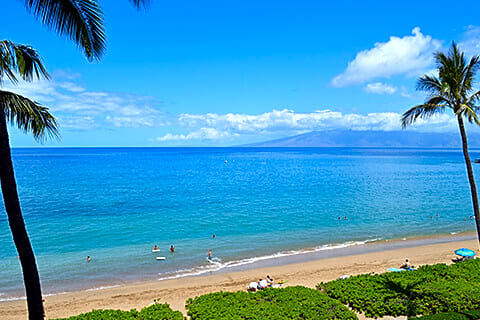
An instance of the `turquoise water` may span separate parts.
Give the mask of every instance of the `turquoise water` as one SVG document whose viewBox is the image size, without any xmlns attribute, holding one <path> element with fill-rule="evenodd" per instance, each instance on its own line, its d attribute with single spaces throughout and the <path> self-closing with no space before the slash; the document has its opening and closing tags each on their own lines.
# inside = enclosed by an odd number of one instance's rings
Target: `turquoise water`
<svg viewBox="0 0 480 320">
<path fill-rule="evenodd" d="M 13 155 L 21 200 L 27 226 L 37 256 L 44 292 L 50 293 L 93 288 L 135 280 L 160 279 L 232 267 L 279 255 L 294 254 L 306 249 L 320 250 L 334 246 L 360 245 L 367 241 L 450 233 L 474 230 L 474 223 L 468 218 L 472 213 L 470 196 L 463 157 L 460 150 L 310 148 L 302 149 L 224 148 L 108 148 L 62 149 L 37 148 L 33 149 L 15 149 Z M 23 296 L 20 268 L 4 211 L 0 216 L 0 301 Z M 167 260 L 157 262 L 151 250 L 156 243 Z M 206 261 L 208 249 L 213 249 L 214 262 Z M 172 243 L 177 250 L 173 255 L 167 251 Z M 92 262 L 86 262 L 86 255 L 92 256 Z M 472 158 L 480 157 L 474 150 Z"/>
</svg>

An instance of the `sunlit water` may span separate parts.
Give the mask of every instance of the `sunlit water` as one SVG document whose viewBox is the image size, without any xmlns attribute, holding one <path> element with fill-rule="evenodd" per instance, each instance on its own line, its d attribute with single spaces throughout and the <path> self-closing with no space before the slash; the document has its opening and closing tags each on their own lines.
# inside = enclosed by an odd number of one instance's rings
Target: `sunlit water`
<svg viewBox="0 0 480 320">
<path fill-rule="evenodd" d="M 313 148 L 301 149 L 224 148 L 52 149 L 14 149 L 14 162 L 21 201 L 27 226 L 36 254 L 43 286 L 46 293 L 92 288 L 140 279 L 154 280 L 247 264 L 260 259 L 290 254 L 306 249 L 358 245 L 367 241 L 448 233 L 474 230 L 470 194 L 461 150 Z M 23 296 L 21 271 L 4 210 L 0 217 L 0 300 Z M 209 249 L 213 250 L 215 261 L 209 263 L 206 258 Z M 161 253 L 155 254 L 150 251 L 156 243 Z M 172 243 L 177 248 L 173 255 L 168 250 Z M 166 256 L 165 260 L 157 261 L 155 256 Z M 91 263 L 86 261 L 87 254 L 92 257 Z M 473 158 L 480 155 L 472 151 Z"/>
</svg>

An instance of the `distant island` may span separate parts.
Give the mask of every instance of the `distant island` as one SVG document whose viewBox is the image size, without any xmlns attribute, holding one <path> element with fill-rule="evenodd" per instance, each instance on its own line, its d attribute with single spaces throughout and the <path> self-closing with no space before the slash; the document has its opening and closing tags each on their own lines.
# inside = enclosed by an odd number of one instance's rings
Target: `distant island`
<svg viewBox="0 0 480 320">
<path fill-rule="evenodd" d="M 364 131 L 342 130 L 329 130 L 327 131 L 315 131 L 273 140 L 243 145 L 241 147 L 401 147 L 424 148 L 461 148 L 460 134 L 456 133 L 425 133 L 413 131 Z M 474 134 L 468 135 L 470 148 L 480 148 L 480 134 Z"/>
</svg>

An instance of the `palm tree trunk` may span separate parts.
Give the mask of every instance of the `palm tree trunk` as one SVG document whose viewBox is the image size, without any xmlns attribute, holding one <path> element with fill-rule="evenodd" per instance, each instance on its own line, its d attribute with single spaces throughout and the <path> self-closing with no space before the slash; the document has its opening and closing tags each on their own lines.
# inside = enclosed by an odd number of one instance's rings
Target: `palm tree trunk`
<svg viewBox="0 0 480 320">
<path fill-rule="evenodd" d="M 0 108 L 0 182 L 6 211 L 14 242 L 18 252 L 22 268 L 26 293 L 28 307 L 29 319 L 34 320 L 44 319 L 44 312 L 40 282 L 35 257 L 33 251 L 25 226 L 20 205 L 14 173 L 9 142 L 6 118 L 4 111 Z"/>
<path fill-rule="evenodd" d="M 462 142 L 463 152 L 467 169 L 468 177 L 470 185 L 472 199 L 475 218 L 478 239 L 480 245 L 480 214 L 478 196 L 472 166 L 470 158 L 468 151 L 468 145 L 466 133 L 462 116 L 457 116 L 460 132 L 462 138 Z"/>
</svg>

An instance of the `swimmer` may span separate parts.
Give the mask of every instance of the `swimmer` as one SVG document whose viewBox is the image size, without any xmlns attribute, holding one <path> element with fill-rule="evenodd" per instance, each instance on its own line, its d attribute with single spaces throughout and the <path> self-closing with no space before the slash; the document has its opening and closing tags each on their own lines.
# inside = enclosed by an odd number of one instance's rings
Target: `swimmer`
<svg viewBox="0 0 480 320">
<path fill-rule="evenodd" d="M 214 234 L 212 234 L 212 238 L 215 238 L 217 236 Z"/>
<path fill-rule="evenodd" d="M 171 253 L 174 253 L 175 249 L 173 245 L 171 245 L 170 250 Z"/>
<path fill-rule="evenodd" d="M 90 256 L 87 256 L 87 262 L 90 262 L 91 260 Z"/>
<path fill-rule="evenodd" d="M 208 252 L 208 254 L 207 259 L 211 260 L 212 258 L 212 251 L 211 248 Z"/>
<path fill-rule="evenodd" d="M 344 220 L 348 220 L 348 217 L 346 216 L 345 215 Z"/>
<path fill-rule="evenodd" d="M 158 246 L 156 244 L 153 249 L 154 250 L 159 250 Z"/>
<path fill-rule="evenodd" d="M 338 218 L 339 222 L 341 219 L 340 215 Z"/>
<path fill-rule="evenodd" d="M 439 214 L 436 214 L 436 217 L 439 217 Z"/>
</svg>

